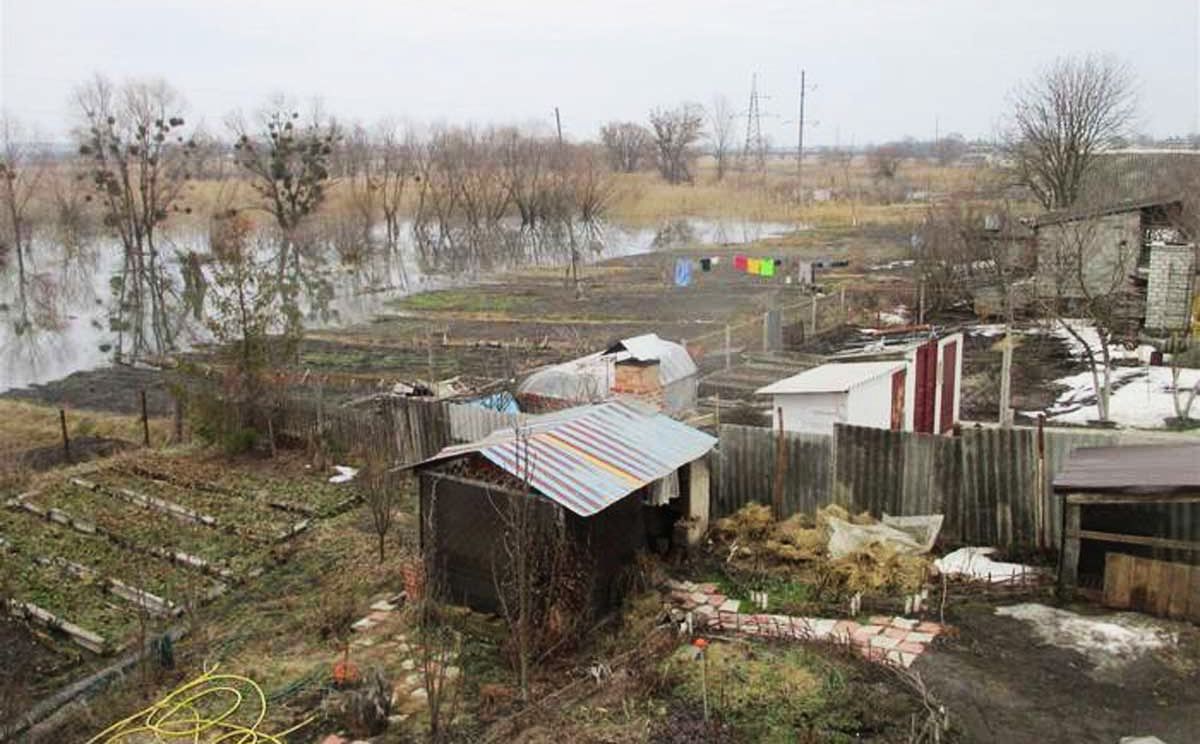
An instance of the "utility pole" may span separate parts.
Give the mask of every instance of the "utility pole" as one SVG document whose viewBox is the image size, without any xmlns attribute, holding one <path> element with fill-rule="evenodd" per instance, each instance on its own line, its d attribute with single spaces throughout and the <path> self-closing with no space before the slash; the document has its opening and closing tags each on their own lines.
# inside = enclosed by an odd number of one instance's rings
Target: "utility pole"
<svg viewBox="0 0 1200 744">
<path fill-rule="evenodd" d="M 804 131 L 805 115 L 806 72 L 802 68 L 800 79 L 799 115 L 798 124 L 798 141 L 797 164 L 798 188 L 801 204 L 804 204 L 803 171 Z"/>
<path fill-rule="evenodd" d="M 577 300 L 582 298 L 581 284 L 579 280 L 578 263 L 579 257 L 573 227 L 573 217 L 569 212 L 565 217 L 570 249 L 570 262 L 569 273 L 574 286 L 575 296 Z M 566 165 L 560 111 L 556 105 L 554 109 L 556 124 L 559 166 L 565 171 Z M 568 205 L 568 210 L 572 209 Z"/>
</svg>

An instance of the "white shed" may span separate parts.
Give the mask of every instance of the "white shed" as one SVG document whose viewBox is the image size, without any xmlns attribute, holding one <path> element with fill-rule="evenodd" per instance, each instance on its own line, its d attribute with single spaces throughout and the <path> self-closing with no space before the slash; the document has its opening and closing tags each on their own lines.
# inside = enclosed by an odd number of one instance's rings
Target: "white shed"
<svg viewBox="0 0 1200 744">
<path fill-rule="evenodd" d="M 778 381 L 756 391 L 760 395 L 772 395 L 773 428 L 781 427 L 787 431 L 826 434 L 832 434 L 835 422 L 889 429 L 905 429 L 905 407 L 906 361 L 893 361 L 825 364 Z"/>
</svg>

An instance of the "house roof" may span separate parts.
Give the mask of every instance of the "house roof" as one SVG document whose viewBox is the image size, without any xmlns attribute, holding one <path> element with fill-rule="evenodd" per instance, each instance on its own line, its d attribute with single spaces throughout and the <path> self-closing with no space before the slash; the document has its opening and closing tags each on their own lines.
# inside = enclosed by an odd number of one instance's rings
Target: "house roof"
<svg viewBox="0 0 1200 744">
<path fill-rule="evenodd" d="M 778 381 L 756 391 L 761 395 L 824 393 L 846 392 L 855 387 L 887 375 L 906 366 L 905 361 L 890 361 L 846 363 L 832 363 L 819 366 Z"/>
<path fill-rule="evenodd" d="M 477 442 L 447 447 L 416 468 L 476 452 L 513 476 L 529 482 L 531 486 L 551 500 L 581 516 L 592 516 L 642 487 L 705 455 L 716 443 L 716 438 L 644 407 L 625 401 L 616 400 L 527 418 L 519 431 L 512 428 L 498 429 Z"/>
<path fill-rule="evenodd" d="M 1096 206 L 1074 207 L 1045 213 L 1034 219 L 1033 223 L 1035 228 L 1044 226 L 1081 220 L 1163 206 L 1179 205 L 1183 201 L 1178 197 L 1160 197 L 1154 197 L 1128 200 Z"/>
<path fill-rule="evenodd" d="M 1087 490 L 1120 491 L 1135 493 L 1156 493 L 1179 490 L 1200 490 L 1200 444 L 1097 447 L 1076 449 L 1070 456 L 1063 469 L 1052 481 L 1056 490 Z"/>
<path fill-rule="evenodd" d="M 650 333 L 618 341 L 606 350 L 534 371 L 520 383 L 519 392 L 577 401 L 601 400 L 608 397 L 614 377 L 613 366 L 623 361 L 658 362 L 659 383 L 664 387 L 679 380 L 695 375 L 698 369 L 687 350 L 680 344 L 664 340 L 655 334 Z"/>
</svg>

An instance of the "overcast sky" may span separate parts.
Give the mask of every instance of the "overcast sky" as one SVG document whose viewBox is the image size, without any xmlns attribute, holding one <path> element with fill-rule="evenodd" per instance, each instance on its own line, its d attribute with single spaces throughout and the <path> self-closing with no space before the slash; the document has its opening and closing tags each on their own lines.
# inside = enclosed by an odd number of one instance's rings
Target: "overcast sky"
<svg viewBox="0 0 1200 744">
<path fill-rule="evenodd" d="M 789 0 L 778 2 L 695 0 L 423 0 L 0 0 L 0 108 L 60 138 L 71 120 L 70 90 L 97 70 L 115 79 L 150 76 L 164 77 L 185 93 L 192 117 L 218 130 L 227 111 L 252 110 L 273 93 L 320 97 L 340 118 L 370 121 L 387 115 L 419 121 L 550 123 L 557 104 L 568 137 L 592 137 L 601 123 L 614 118 L 643 120 L 650 107 L 726 95 L 737 111 L 745 111 L 753 72 L 765 99 L 763 128 L 778 144 L 794 143 L 800 67 L 808 72 L 809 143 L 865 144 L 910 135 L 927 140 L 935 132 L 992 137 L 1012 86 L 1061 54 L 1097 52 L 1114 54 L 1131 65 L 1139 79 L 1141 130 L 1157 136 L 1198 131 L 1198 0 Z"/>
</svg>

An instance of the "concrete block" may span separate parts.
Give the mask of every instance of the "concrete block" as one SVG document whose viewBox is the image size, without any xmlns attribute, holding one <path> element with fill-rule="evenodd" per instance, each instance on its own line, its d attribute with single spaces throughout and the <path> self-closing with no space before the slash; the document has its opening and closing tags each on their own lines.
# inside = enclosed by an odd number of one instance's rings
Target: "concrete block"
<svg viewBox="0 0 1200 744">
<path fill-rule="evenodd" d="M 900 642 L 898 639 L 880 634 L 871 637 L 869 643 L 870 647 L 888 650 L 896 648 Z"/>
</svg>

